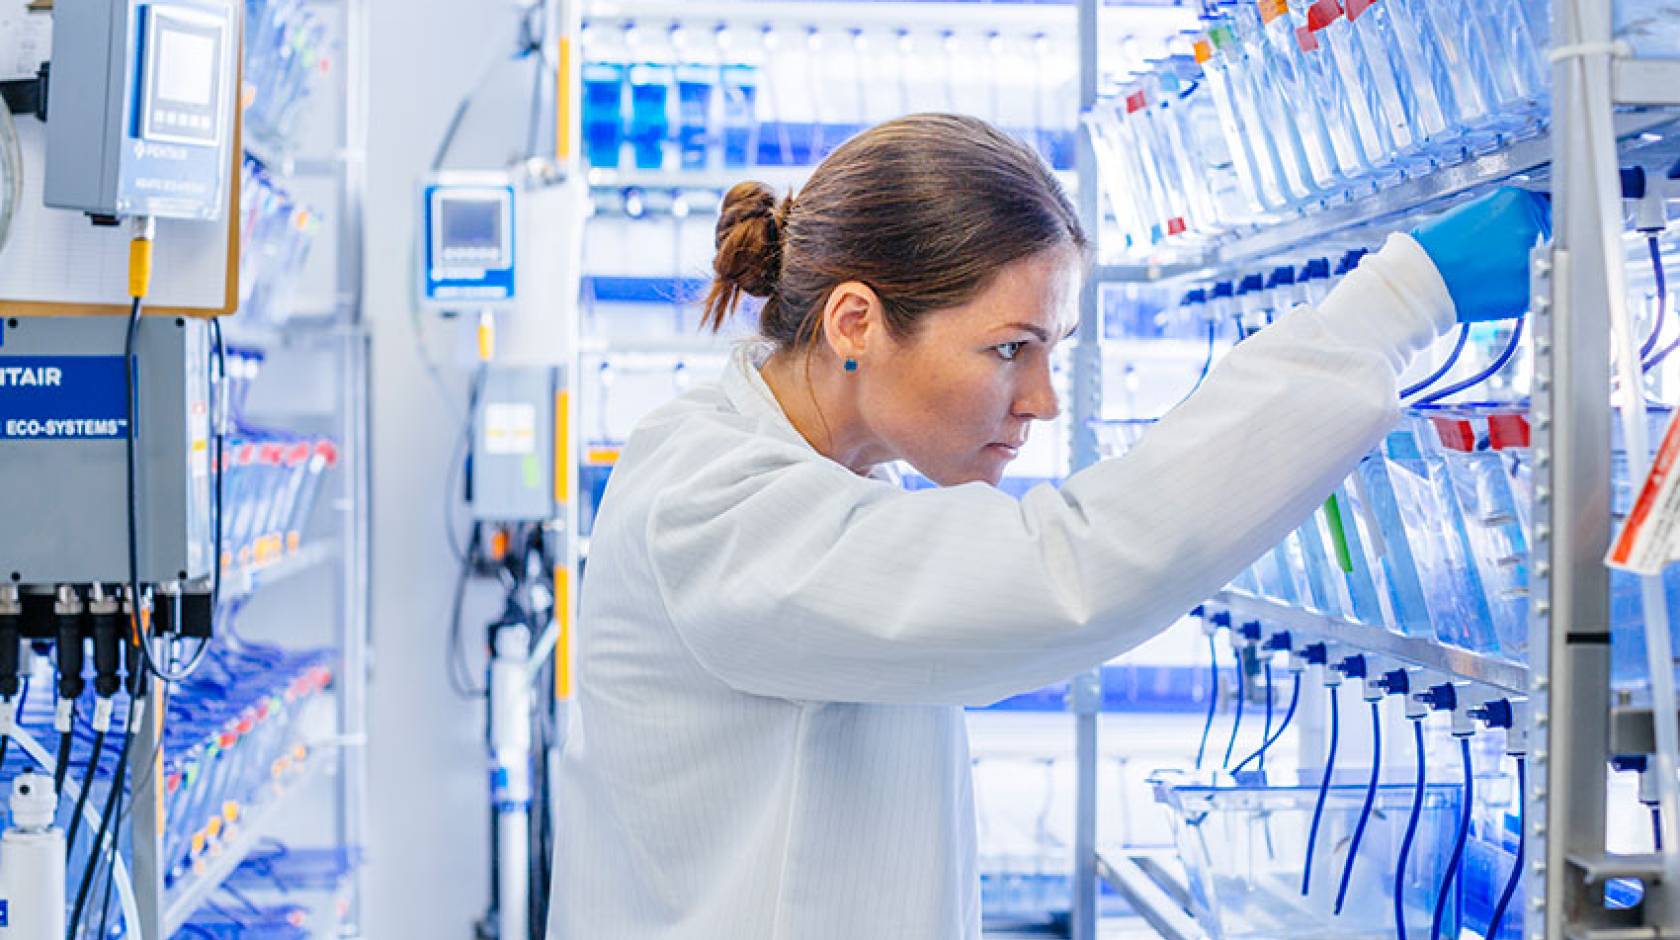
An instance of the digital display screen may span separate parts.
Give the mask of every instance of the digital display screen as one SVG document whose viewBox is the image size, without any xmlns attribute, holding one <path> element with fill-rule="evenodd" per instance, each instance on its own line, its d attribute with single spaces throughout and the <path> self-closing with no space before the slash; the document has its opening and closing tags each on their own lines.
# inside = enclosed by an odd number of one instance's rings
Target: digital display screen
<svg viewBox="0 0 1680 940">
<path fill-rule="evenodd" d="M 210 107 L 214 98 L 217 67 L 217 42 L 213 35 L 164 28 L 159 32 L 156 53 L 156 74 L 155 97 L 169 101 L 199 107 Z"/>
<path fill-rule="evenodd" d="M 503 204 L 502 200 L 462 199 L 445 199 L 441 205 L 442 223 L 442 244 L 446 251 L 481 249 L 501 251 L 503 239 Z"/>
</svg>

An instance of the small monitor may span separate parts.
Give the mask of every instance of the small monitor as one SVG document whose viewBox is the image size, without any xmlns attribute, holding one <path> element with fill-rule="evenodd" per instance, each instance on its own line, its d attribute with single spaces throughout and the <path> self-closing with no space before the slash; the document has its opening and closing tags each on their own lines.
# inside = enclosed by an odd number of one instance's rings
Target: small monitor
<svg viewBox="0 0 1680 940">
<path fill-rule="evenodd" d="M 422 298 L 430 306 L 463 304 L 494 305 L 512 301 L 515 291 L 515 194 L 512 185 L 481 179 L 439 179 L 423 187 L 424 224 Z"/>
<path fill-rule="evenodd" d="M 506 247 L 505 203 L 499 198 L 460 198 L 444 197 L 440 208 L 441 246 L 440 256 L 445 265 L 462 264 L 481 264 L 485 266 L 500 266 Z"/>
<path fill-rule="evenodd" d="M 189 9 L 152 4 L 144 9 L 142 58 L 141 137 L 152 142 L 217 147 L 223 135 L 224 109 L 221 105 L 224 47 L 227 38 L 225 22 Z"/>
</svg>

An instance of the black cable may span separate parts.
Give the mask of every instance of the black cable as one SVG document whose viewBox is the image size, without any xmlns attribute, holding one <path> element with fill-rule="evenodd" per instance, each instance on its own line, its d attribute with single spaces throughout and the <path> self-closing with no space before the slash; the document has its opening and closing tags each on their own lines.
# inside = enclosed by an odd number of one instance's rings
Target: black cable
<svg viewBox="0 0 1680 940">
<path fill-rule="evenodd" d="M 222 585 L 222 569 L 225 467 L 223 462 L 226 432 L 223 416 L 226 376 L 226 353 L 221 325 L 218 318 L 211 318 L 209 324 L 215 361 L 214 380 L 211 384 L 211 419 L 212 425 L 214 478 L 213 503 L 213 541 L 211 607 L 213 613 L 218 610 Z"/>
<path fill-rule="evenodd" d="M 53 776 L 55 795 L 62 794 L 63 784 L 67 774 L 73 738 L 73 730 L 67 729 L 60 734 Z M 73 729 L 75 718 L 74 703 L 72 703 L 70 723 Z"/>
<path fill-rule="evenodd" d="M 208 651 L 208 642 L 202 642 L 186 665 L 177 671 L 168 671 L 158 665 L 141 630 L 141 594 L 139 576 L 139 493 L 136 451 L 139 435 L 139 394 L 135 363 L 139 330 L 142 320 L 143 298 L 135 297 L 132 302 L 124 349 L 127 402 L 128 432 L 125 436 L 125 448 L 127 499 L 127 523 L 128 584 L 131 594 L 131 626 L 147 670 L 164 683 L 179 682 L 191 676 L 202 662 Z"/>
<path fill-rule="evenodd" d="M 68 938 L 75 938 L 80 933 L 80 925 L 97 866 L 94 862 L 102 853 L 116 815 L 123 791 L 135 733 L 136 700 L 131 699 L 124 731 L 124 739 L 94 843 L 93 854 L 83 872 L 69 919 Z M 117 849 L 113 839 L 112 852 Z"/>
<path fill-rule="evenodd" d="M 466 557 L 463 561 L 456 583 L 452 602 L 450 626 L 447 635 L 446 663 L 452 692 L 464 699 L 479 699 L 488 694 L 488 687 L 475 685 L 462 645 L 462 626 L 465 595 L 472 571 L 478 557 L 482 540 L 482 529 L 479 523 L 475 523 L 470 534 Z"/>
<path fill-rule="evenodd" d="M 84 809 L 95 779 L 98 765 L 101 757 L 106 737 L 106 731 L 95 731 L 91 752 L 80 791 L 77 797 L 71 816 L 66 838 L 66 857 L 71 857 L 76 843 Z"/>
<path fill-rule="evenodd" d="M 30 684 L 26 678 L 22 683 L 17 703 L 15 716 L 20 716 L 27 699 Z M 10 734 L 0 734 L 0 772 L 3 772 L 5 760 L 11 739 Z"/>
<path fill-rule="evenodd" d="M 459 562 L 467 561 L 467 553 L 461 546 L 457 536 L 454 515 L 456 492 L 459 478 L 470 459 L 471 442 L 475 431 L 478 405 L 487 371 L 485 365 L 480 365 L 475 371 L 469 386 L 467 409 L 462 421 L 461 432 L 451 459 L 445 483 L 443 508 L 445 535 L 454 558 Z"/>
</svg>

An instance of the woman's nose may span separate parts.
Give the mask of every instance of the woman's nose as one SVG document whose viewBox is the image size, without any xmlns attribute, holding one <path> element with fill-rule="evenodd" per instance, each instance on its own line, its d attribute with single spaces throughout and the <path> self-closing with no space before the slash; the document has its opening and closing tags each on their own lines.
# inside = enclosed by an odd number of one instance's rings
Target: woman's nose
<svg viewBox="0 0 1680 940">
<path fill-rule="evenodd" d="M 1039 420 L 1054 420 L 1062 411 L 1052 380 L 1050 364 L 1046 362 L 1039 368 L 1031 370 L 1030 376 L 1024 379 L 1023 387 L 1018 389 L 1014 410 L 1015 414 L 1024 418 Z"/>
</svg>

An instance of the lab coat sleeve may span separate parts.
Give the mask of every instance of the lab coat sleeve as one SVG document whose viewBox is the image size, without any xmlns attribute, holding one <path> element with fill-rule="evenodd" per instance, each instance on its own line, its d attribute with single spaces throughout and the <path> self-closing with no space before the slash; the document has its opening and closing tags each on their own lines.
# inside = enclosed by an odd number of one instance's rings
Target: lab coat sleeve
<svg viewBox="0 0 1680 940">
<path fill-rule="evenodd" d="M 980 483 L 912 493 L 856 476 L 829 462 L 758 456 L 707 462 L 676 498 L 656 500 L 647 522 L 656 580 L 674 627 L 698 661 L 721 681 L 743 692 L 800 700 L 977 705 L 1067 678 L 1143 642 L 1213 593 L 1304 520 L 1398 417 L 1397 376 L 1415 353 L 1453 325 L 1452 305 L 1441 278 L 1415 241 L 1399 234 L 1342 282 L 1318 309 L 1300 308 L 1234 349 L 1189 399 L 1158 423 L 1129 453 L 1074 474 L 1059 490 L 1041 485 L 1019 501 Z"/>
</svg>

